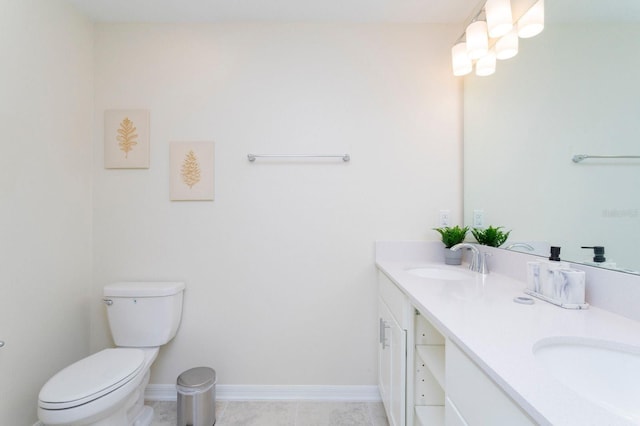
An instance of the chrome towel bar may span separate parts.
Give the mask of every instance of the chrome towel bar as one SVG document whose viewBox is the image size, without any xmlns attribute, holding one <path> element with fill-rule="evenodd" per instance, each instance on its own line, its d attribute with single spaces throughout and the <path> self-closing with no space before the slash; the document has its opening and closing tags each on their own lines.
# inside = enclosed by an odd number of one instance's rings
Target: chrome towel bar
<svg viewBox="0 0 640 426">
<path fill-rule="evenodd" d="M 595 155 L 579 154 L 573 156 L 572 161 L 578 163 L 586 159 L 594 158 L 607 159 L 639 159 L 640 156 L 636 155 Z"/>
<path fill-rule="evenodd" d="M 295 154 L 248 154 L 248 161 L 253 162 L 258 158 L 341 158 L 345 162 L 350 161 L 350 154 L 334 155 L 317 155 Z"/>
</svg>

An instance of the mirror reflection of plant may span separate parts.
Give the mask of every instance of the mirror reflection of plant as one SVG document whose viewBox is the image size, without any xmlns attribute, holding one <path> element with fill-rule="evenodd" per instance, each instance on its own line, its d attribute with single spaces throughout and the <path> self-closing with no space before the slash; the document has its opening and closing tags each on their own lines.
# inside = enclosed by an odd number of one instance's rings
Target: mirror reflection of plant
<svg viewBox="0 0 640 426">
<path fill-rule="evenodd" d="M 494 247 L 498 247 L 502 245 L 507 239 L 511 231 L 511 230 L 504 232 L 500 230 L 504 228 L 502 226 L 494 227 L 490 226 L 485 229 L 477 228 L 473 228 L 471 232 L 479 244 Z"/>
<path fill-rule="evenodd" d="M 432 228 L 440 234 L 442 238 L 442 242 L 444 243 L 446 248 L 450 248 L 455 245 L 459 243 L 463 242 L 469 229 L 468 227 L 461 228 L 457 225 L 453 227 L 448 227 Z"/>
</svg>

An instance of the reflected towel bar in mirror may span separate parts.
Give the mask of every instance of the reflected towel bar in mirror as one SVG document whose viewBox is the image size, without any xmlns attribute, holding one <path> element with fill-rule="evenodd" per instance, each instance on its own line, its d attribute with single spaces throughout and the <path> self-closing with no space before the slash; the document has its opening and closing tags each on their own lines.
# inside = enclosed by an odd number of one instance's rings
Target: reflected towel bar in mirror
<svg viewBox="0 0 640 426">
<path fill-rule="evenodd" d="M 640 156 L 636 155 L 594 155 L 580 154 L 578 155 L 574 155 L 572 159 L 573 162 L 578 163 L 586 159 L 594 158 L 605 159 L 640 159 Z"/>
</svg>

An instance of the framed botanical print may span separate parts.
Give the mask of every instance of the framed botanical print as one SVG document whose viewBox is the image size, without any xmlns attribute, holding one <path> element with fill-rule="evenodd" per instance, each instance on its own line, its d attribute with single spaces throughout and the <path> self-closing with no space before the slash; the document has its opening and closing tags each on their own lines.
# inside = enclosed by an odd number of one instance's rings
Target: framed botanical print
<svg viewBox="0 0 640 426">
<path fill-rule="evenodd" d="M 214 200 L 214 142 L 171 142 L 170 149 L 170 198 L 175 201 L 196 200 Z"/>
<path fill-rule="evenodd" d="M 105 110 L 104 115 L 104 160 L 105 168 L 149 168 L 149 110 Z"/>
</svg>

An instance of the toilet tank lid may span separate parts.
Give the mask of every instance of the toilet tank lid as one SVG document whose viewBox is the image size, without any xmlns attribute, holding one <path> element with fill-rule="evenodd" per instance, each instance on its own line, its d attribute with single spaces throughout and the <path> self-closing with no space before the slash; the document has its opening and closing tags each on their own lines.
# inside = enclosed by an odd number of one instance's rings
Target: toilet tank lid
<svg viewBox="0 0 640 426">
<path fill-rule="evenodd" d="M 161 297 L 174 295 L 184 290 L 185 286 L 184 282 L 118 282 L 106 285 L 104 288 L 104 296 L 111 297 Z"/>
</svg>

